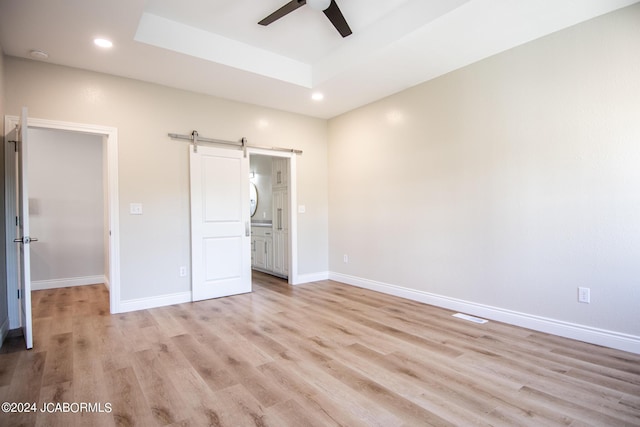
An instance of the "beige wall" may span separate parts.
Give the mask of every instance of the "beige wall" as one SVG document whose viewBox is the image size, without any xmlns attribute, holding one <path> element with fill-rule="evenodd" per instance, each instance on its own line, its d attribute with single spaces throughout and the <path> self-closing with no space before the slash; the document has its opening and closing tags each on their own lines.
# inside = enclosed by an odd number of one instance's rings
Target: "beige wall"
<svg viewBox="0 0 640 427">
<path fill-rule="evenodd" d="M 330 271 L 346 276 L 381 283 L 526 314 L 639 336 L 640 268 L 640 23 L 640 4 L 550 35 L 330 120 L 329 126 Z M 591 287 L 591 304 L 577 303 L 577 286 Z M 343 254 L 349 255 L 349 263 L 343 263 Z"/>
<path fill-rule="evenodd" d="M 238 141 L 243 135 L 254 145 L 293 147 L 305 151 L 298 159 L 298 202 L 307 206 L 306 213 L 298 216 L 299 274 L 304 275 L 327 271 L 328 236 L 327 187 L 327 121 L 321 120 L 122 78 L 6 56 L 5 61 L 7 114 L 17 115 L 23 105 L 28 106 L 31 117 L 117 127 L 118 131 L 119 165 L 121 288 L 122 301 L 190 291 L 189 278 L 179 278 L 179 266 L 190 265 L 189 220 L 188 143 L 170 140 L 167 136 L 168 132 L 188 134 L 196 128 L 201 136 Z M 129 216 L 129 203 L 143 203 L 143 216 Z"/>
<path fill-rule="evenodd" d="M 104 221 L 105 213 L 103 189 L 103 145 L 101 136 L 45 129 L 29 129 L 28 171 L 30 218 L 30 235 L 39 238 L 38 243 L 31 246 L 31 277 L 33 289 L 38 289 L 40 281 L 54 281 L 60 285 L 67 279 L 93 278 L 105 275 L 104 243 Z M 87 284 L 97 283 L 91 280 Z"/>
</svg>

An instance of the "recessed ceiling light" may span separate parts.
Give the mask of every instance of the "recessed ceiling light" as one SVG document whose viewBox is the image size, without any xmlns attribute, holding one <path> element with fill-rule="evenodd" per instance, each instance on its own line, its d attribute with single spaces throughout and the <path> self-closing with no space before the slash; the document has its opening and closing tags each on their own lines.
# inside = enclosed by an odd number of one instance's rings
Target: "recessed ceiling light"
<svg viewBox="0 0 640 427">
<path fill-rule="evenodd" d="M 49 56 L 46 52 L 39 50 L 31 50 L 30 52 L 30 56 L 35 59 L 44 60 L 48 59 L 48 55 Z"/>
<path fill-rule="evenodd" d="M 105 48 L 110 48 L 114 45 L 113 44 L 110 40 L 100 38 L 96 38 L 95 40 L 94 38 L 94 44 L 100 47 Z"/>
<path fill-rule="evenodd" d="M 324 99 L 324 95 L 323 94 L 319 92 L 316 92 L 312 94 L 311 98 L 315 101 L 320 101 Z"/>
</svg>

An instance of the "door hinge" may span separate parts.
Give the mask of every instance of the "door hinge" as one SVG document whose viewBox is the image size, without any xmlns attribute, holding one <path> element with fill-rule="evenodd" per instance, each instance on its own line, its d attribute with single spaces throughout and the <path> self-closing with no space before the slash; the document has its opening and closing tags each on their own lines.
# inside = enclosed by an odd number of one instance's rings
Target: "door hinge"
<svg viewBox="0 0 640 427">
<path fill-rule="evenodd" d="M 20 299 L 20 289 L 18 289 L 17 292 L 17 298 Z"/>
</svg>

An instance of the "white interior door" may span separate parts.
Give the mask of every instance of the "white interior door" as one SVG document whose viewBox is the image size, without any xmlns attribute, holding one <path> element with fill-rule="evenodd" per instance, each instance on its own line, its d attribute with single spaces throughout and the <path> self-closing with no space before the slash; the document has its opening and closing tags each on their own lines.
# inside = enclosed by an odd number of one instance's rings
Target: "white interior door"
<svg viewBox="0 0 640 427">
<path fill-rule="evenodd" d="M 18 252 L 18 263 L 20 311 L 20 319 L 27 349 L 33 348 L 32 327 L 31 300 L 30 246 L 31 242 L 38 240 L 29 236 L 29 204 L 27 170 L 28 141 L 27 137 L 28 123 L 27 118 L 28 114 L 27 107 L 23 107 L 21 116 L 18 135 L 17 150 L 17 172 L 16 187 L 18 214 L 17 237 L 14 241 Z"/>
<path fill-rule="evenodd" d="M 190 160 L 192 250 L 192 300 L 195 301 L 251 292 L 250 212 L 249 199 L 249 163 L 242 151 L 229 149 L 198 146 L 197 152 L 191 149 Z"/>
</svg>

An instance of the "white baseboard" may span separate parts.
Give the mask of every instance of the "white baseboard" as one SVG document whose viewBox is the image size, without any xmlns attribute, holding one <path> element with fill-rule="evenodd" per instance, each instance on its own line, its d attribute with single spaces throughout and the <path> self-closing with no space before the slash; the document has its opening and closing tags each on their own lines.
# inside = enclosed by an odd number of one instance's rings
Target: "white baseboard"
<svg viewBox="0 0 640 427">
<path fill-rule="evenodd" d="M 299 285 L 318 281 L 327 280 L 329 279 L 329 271 L 321 272 L 306 274 L 299 274 L 296 279 L 296 281 L 291 285 Z"/>
<path fill-rule="evenodd" d="M 120 301 L 119 308 L 119 313 L 129 312 L 139 310 L 155 308 L 165 306 L 184 303 L 191 302 L 192 298 L 191 292 L 181 292 L 172 294 L 162 295 L 154 297 Z"/>
<path fill-rule="evenodd" d="M 472 315 L 523 327 L 534 330 L 590 343 L 630 352 L 640 354 L 640 336 L 631 335 L 558 320 L 476 303 L 375 281 L 334 272 L 329 272 L 329 279 L 347 284 L 380 292 Z"/>
<path fill-rule="evenodd" d="M 4 320 L 0 326 L 0 349 L 9 331 L 9 319 L 8 317 L 4 319 Z"/>
<path fill-rule="evenodd" d="M 88 285 L 105 283 L 107 280 L 105 276 L 87 276 L 85 277 L 66 278 L 49 280 L 33 281 L 31 283 L 31 290 L 41 290 L 59 288 Z"/>
</svg>

